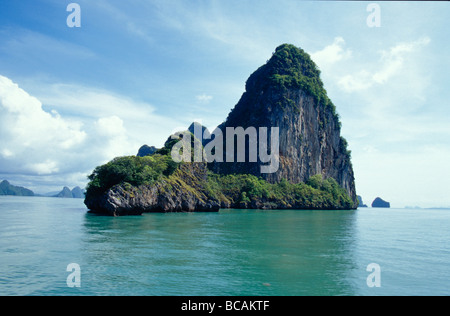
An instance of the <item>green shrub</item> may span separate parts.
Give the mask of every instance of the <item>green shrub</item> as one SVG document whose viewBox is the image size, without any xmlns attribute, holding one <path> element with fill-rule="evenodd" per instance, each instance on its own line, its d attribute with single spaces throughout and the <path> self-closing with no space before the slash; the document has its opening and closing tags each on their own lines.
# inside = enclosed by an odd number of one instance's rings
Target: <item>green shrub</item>
<svg viewBox="0 0 450 316">
<path fill-rule="evenodd" d="M 135 186 L 144 184 L 149 185 L 153 183 L 163 176 L 168 176 L 176 170 L 177 164 L 167 155 L 154 154 L 154 155 L 142 157 L 130 156 L 118 157 L 107 163 L 101 166 L 96 167 L 91 175 L 88 176 L 89 182 L 87 187 L 87 191 L 92 193 L 95 192 L 97 193 L 104 192 L 116 184 L 125 183 Z"/>
<path fill-rule="evenodd" d="M 328 178 L 323 181 L 321 174 L 313 176 L 305 183 L 292 184 L 285 179 L 283 179 L 278 183 L 273 184 L 266 181 L 253 175 L 245 174 L 217 175 L 211 172 L 208 175 L 208 189 L 209 195 L 219 200 L 225 199 L 234 203 L 240 202 L 247 204 L 253 201 L 263 202 L 267 204 L 286 205 L 302 205 L 302 208 L 309 208 L 313 209 L 324 208 L 351 208 L 352 202 L 346 191 L 332 178 Z"/>
</svg>

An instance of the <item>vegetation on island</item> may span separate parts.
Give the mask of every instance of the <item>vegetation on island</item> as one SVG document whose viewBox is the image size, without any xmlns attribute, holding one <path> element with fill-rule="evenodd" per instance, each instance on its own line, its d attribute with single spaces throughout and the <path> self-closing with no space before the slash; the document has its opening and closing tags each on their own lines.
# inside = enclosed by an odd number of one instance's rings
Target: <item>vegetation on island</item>
<svg viewBox="0 0 450 316">
<path fill-rule="evenodd" d="M 241 208 L 258 208 L 258 207 L 279 209 L 288 208 L 315 209 L 350 209 L 353 203 L 344 189 L 340 187 L 336 181 L 332 178 L 322 179 L 321 175 L 312 176 L 306 183 L 298 183 L 294 184 L 283 179 L 278 183 L 270 183 L 253 175 L 245 174 L 217 175 L 219 174 L 210 173 L 208 179 L 208 188 L 211 195 L 221 201 L 226 201 Z"/>
<path fill-rule="evenodd" d="M 279 209 L 290 208 L 313 209 L 351 209 L 353 202 L 345 190 L 332 178 L 322 179 L 321 175 L 312 176 L 306 183 L 290 183 L 284 179 L 278 183 L 270 183 L 253 175 L 247 174 L 233 174 L 223 175 L 207 171 L 206 178 L 187 179 L 188 175 L 183 172 L 176 172 L 182 164 L 190 164 L 187 162 L 177 163 L 172 160 L 170 153 L 170 148 L 174 142 L 166 142 L 165 147 L 153 154 L 145 157 L 131 156 L 119 157 L 101 166 L 97 167 L 89 177 L 90 182 L 87 187 L 86 198 L 92 198 L 102 194 L 116 185 L 121 185 L 125 188 L 129 188 L 144 185 L 149 186 L 164 182 L 166 190 L 176 186 L 194 193 L 199 192 L 211 199 L 217 201 L 223 206 L 239 208 L 262 208 Z"/>
<path fill-rule="evenodd" d="M 251 75 L 247 82 L 247 88 L 254 86 L 258 86 L 261 90 L 266 90 L 270 87 L 274 87 L 285 91 L 289 89 L 300 89 L 312 97 L 317 105 L 321 106 L 330 110 L 339 126 L 340 126 L 339 117 L 335 106 L 329 98 L 320 76 L 320 70 L 307 53 L 302 49 L 290 44 L 284 44 L 279 46 L 273 54 L 270 60 Z"/>
<path fill-rule="evenodd" d="M 126 184 L 134 186 L 145 185 L 152 185 L 157 181 L 172 174 L 176 169 L 178 165 L 171 159 L 170 154 L 160 155 L 162 154 L 153 154 L 153 155 L 141 157 L 137 156 L 130 156 L 118 157 L 107 163 L 95 168 L 91 175 L 88 176 L 89 181 L 87 188 L 86 197 L 103 193 L 115 185 L 120 184 Z"/>
</svg>

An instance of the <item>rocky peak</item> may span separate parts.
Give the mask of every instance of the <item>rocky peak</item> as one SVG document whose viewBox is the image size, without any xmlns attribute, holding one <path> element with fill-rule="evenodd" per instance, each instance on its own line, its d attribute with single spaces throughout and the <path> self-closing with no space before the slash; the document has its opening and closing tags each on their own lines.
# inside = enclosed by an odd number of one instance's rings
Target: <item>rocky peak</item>
<svg viewBox="0 0 450 316">
<path fill-rule="evenodd" d="M 138 157 L 142 157 L 154 154 L 157 150 L 158 149 L 153 146 L 144 145 L 140 147 L 137 154 Z"/>
<path fill-rule="evenodd" d="M 202 146 L 205 146 L 210 140 L 211 135 L 208 129 L 200 123 L 198 122 L 194 122 L 188 127 L 188 131 L 192 134 L 199 140 L 201 140 Z"/>
<path fill-rule="evenodd" d="M 250 92 L 254 89 L 259 90 L 267 89 L 271 85 L 278 84 L 280 80 L 290 81 L 290 84 L 298 84 L 307 78 L 318 83 L 322 86 L 323 85 L 320 79 L 320 71 L 307 53 L 302 50 L 302 49 L 290 44 L 284 44 L 277 47 L 271 58 L 262 66 L 251 75 L 247 81 L 246 86 L 246 91 Z"/>
<path fill-rule="evenodd" d="M 246 84 L 246 90 L 239 101 L 229 115 L 226 121 L 219 126 L 223 132 L 228 127 L 275 127 L 279 127 L 279 153 L 280 165 L 278 171 L 273 173 L 260 173 L 260 167 L 263 163 L 259 160 L 255 162 L 214 163 L 210 167 L 217 173 L 249 173 L 261 177 L 270 182 L 275 183 L 285 179 L 292 183 L 306 182 L 311 177 L 319 173 L 325 178 L 333 177 L 348 193 L 357 207 L 357 200 L 350 154 L 347 148 L 347 141 L 340 135 L 341 125 L 335 106 L 328 97 L 320 77 L 320 71 L 307 53 L 301 49 L 289 44 L 283 44 L 277 48 L 270 59 L 250 76 Z M 270 140 L 270 131 L 267 136 Z"/>
<path fill-rule="evenodd" d="M 62 191 L 61 191 L 55 196 L 58 197 L 67 198 L 71 198 L 73 197 L 72 194 L 71 190 L 67 187 L 65 187 L 67 186 L 63 187 Z"/>
<path fill-rule="evenodd" d="M 84 193 L 82 189 L 78 186 L 76 186 L 76 187 L 72 189 L 71 193 L 72 193 L 73 198 L 84 198 Z"/>
</svg>

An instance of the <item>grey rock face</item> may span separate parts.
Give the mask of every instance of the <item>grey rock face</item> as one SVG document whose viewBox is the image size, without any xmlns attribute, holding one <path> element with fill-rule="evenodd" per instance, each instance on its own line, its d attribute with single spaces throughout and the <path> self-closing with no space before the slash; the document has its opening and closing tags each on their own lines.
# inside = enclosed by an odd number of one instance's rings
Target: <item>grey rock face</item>
<svg viewBox="0 0 450 316">
<path fill-rule="evenodd" d="M 138 151 L 137 155 L 138 157 L 142 157 L 154 154 L 157 150 L 158 149 L 153 146 L 143 145 L 143 147 L 142 145 Z"/>
<path fill-rule="evenodd" d="M 130 215 L 140 215 L 145 212 L 214 212 L 218 211 L 220 206 L 218 201 L 208 197 L 202 186 L 207 177 L 207 167 L 205 163 L 193 163 L 181 165 L 176 175 L 171 181 L 162 181 L 150 186 L 145 185 L 137 186 L 128 186 L 121 184 L 114 186 L 105 193 L 94 198 L 86 199 L 85 204 L 92 212 L 115 216 Z"/>
<path fill-rule="evenodd" d="M 212 163 L 212 169 L 217 173 L 251 173 L 273 183 L 279 182 L 283 178 L 293 183 L 305 182 L 313 175 L 322 174 L 324 178 L 332 177 L 344 188 L 355 203 L 355 207 L 358 205 L 354 180 L 354 175 L 350 159 L 346 147 L 345 141 L 340 135 L 340 127 L 331 110 L 318 106 L 313 98 L 300 89 L 292 89 L 281 91 L 273 88 L 261 93 L 255 98 L 248 93 L 245 93 L 230 115 L 227 121 L 220 126 L 223 132 L 228 127 L 247 126 L 262 127 L 279 127 L 279 170 L 274 173 L 260 173 L 261 160 L 255 163 Z M 240 115 L 234 115 L 233 111 L 243 112 L 246 107 L 245 112 L 252 113 L 247 118 Z"/>
</svg>

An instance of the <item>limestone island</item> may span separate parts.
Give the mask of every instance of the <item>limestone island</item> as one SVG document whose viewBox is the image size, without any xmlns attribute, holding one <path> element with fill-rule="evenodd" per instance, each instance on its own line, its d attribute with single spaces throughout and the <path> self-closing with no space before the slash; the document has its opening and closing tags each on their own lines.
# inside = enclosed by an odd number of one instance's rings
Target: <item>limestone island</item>
<svg viewBox="0 0 450 316">
<path fill-rule="evenodd" d="M 375 208 L 390 208 L 390 203 L 386 201 L 379 197 L 377 197 L 372 203 L 372 207 Z"/>
<path fill-rule="evenodd" d="M 347 142 L 341 135 L 341 124 L 334 105 L 327 95 L 320 77 L 320 71 L 308 54 L 301 49 L 289 44 L 283 44 L 276 49 L 271 58 L 248 78 L 245 92 L 225 121 L 212 132 L 195 122 L 186 130 L 169 137 L 162 148 L 143 146 L 136 156 L 118 157 L 94 170 L 89 177 L 85 200 L 85 204 L 91 212 L 112 216 L 129 215 L 139 215 L 145 212 L 215 212 L 222 208 L 257 209 L 322 209 L 333 210 L 356 209 L 359 203 L 356 192 L 350 152 L 347 147 Z"/>
<path fill-rule="evenodd" d="M 358 207 L 361 208 L 367 208 L 367 205 L 363 203 L 362 197 L 359 195 L 357 195 L 357 200 L 358 198 L 359 203 Z"/>
<path fill-rule="evenodd" d="M 0 184 L 0 196 L 4 195 L 17 196 L 33 196 L 35 195 L 33 191 L 29 189 L 23 187 L 17 186 L 10 184 L 7 180 L 3 180 Z"/>
</svg>

